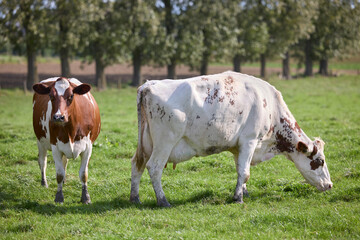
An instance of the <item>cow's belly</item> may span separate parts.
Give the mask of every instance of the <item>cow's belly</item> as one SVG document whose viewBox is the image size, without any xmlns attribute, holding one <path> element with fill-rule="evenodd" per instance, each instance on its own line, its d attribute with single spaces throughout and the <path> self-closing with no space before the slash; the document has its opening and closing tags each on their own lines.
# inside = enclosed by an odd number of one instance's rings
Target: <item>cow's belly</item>
<svg viewBox="0 0 360 240">
<path fill-rule="evenodd" d="M 89 136 L 87 136 L 78 141 L 76 141 L 73 143 L 70 141 L 66 143 L 60 142 L 62 141 L 57 140 L 56 146 L 54 146 L 57 150 L 65 155 L 68 159 L 71 158 L 75 159 L 76 158 L 83 152 L 84 152 L 89 149 L 90 144 L 91 146 L 91 141 Z"/>
</svg>

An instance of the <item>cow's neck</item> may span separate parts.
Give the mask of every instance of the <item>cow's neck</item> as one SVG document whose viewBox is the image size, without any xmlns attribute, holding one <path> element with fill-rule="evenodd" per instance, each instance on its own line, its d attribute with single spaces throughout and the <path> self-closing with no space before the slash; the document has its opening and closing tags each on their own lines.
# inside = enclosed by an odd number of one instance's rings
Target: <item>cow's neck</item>
<svg viewBox="0 0 360 240">
<path fill-rule="evenodd" d="M 294 117 L 287 108 L 283 110 L 285 111 L 280 111 L 277 121 L 277 123 L 274 129 L 273 137 L 275 141 L 275 150 L 282 154 L 288 156 L 295 152 L 297 144 L 300 140 L 306 144 L 310 144 L 311 140 L 302 130 L 296 121 Z"/>
</svg>

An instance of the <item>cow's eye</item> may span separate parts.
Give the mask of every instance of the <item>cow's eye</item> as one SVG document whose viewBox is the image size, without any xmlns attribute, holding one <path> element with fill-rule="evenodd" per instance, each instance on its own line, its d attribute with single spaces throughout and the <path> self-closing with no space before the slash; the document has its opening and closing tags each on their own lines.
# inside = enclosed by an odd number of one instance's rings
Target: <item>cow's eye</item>
<svg viewBox="0 0 360 240">
<path fill-rule="evenodd" d="M 72 102 L 74 95 L 73 94 L 69 96 L 68 99 L 68 103 L 70 104 Z"/>
</svg>

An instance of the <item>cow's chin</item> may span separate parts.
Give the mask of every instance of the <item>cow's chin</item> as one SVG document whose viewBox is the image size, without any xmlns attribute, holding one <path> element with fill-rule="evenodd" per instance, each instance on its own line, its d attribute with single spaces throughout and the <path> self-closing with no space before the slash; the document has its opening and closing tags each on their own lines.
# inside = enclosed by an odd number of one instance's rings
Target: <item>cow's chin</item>
<svg viewBox="0 0 360 240">
<path fill-rule="evenodd" d="M 65 121 L 55 120 L 51 120 L 51 122 L 53 125 L 60 126 L 66 126 L 69 122 L 70 121 Z"/>
</svg>

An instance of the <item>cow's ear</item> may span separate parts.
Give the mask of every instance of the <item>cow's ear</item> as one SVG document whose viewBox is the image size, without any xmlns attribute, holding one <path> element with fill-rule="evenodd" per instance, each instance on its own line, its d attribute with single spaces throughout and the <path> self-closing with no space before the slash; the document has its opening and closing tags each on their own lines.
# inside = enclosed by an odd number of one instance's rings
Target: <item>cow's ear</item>
<svg viewBox="0 0 360 240">
<path fill-rule="evenodd" d="M 307 145 L 301 141 L 300 140 L 297 144 L 296 148 L 297 150 L 298 151 L 303 153 L 307 153 L 308 151 L 309 150 Z"/>
<path fill-rule="evenodd" d="M 81 95 L 85 94 L 90 91 L 91 87 L 89 84 L 82 84 L 78 86 L 73 89 L 73 93 Z"/>
<path fill-rule="evenodd" d="M 37 93 L 42 95 L 49 94 L 50 92 L 50 88 L 43 84 L 41 83 L 37 83 L 39 84 L 34 84 L 33 86 L 33 90 Z"/>
</svg>

